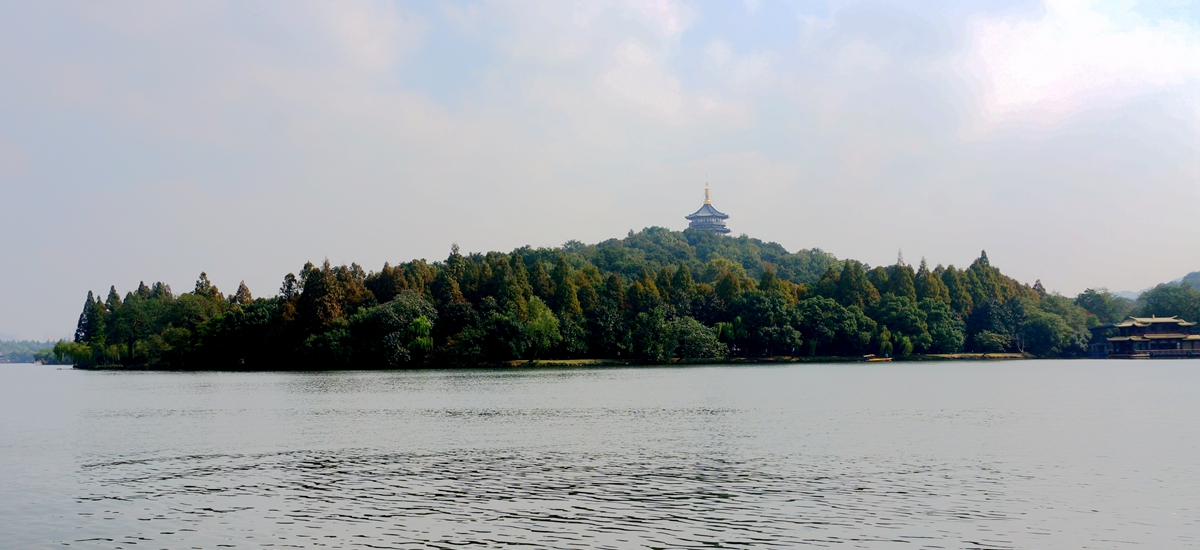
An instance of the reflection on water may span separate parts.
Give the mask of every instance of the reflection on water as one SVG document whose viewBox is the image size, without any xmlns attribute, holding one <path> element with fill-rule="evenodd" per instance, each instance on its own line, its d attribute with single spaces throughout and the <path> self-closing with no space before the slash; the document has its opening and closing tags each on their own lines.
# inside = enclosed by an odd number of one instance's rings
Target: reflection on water
<svg viewBox="0 0 1200 550">
<path fill-rule="evenodd" d="M 0 368 L 0 524 L 8 547 L 161 548 L 457 548 L 461 547 L 708 548 L 791 548 L 801 546 L 868 548 L 1053 548 L 1198 547 L 1200 362 L 1074 362 L 935 365 L 742 367 L 485 372 L 227 373 L 93 373 L 24 366 Z"/>
</svg>

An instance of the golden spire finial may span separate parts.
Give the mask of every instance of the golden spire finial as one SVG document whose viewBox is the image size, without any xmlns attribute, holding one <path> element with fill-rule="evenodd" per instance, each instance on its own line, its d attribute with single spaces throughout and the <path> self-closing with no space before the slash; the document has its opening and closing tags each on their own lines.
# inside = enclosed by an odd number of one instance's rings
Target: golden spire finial
<svg viewBox="0 0 1200 550">
<path fill-rule="evenodd" d="M 705 197 L 704 204 L 708 204 L 711 205 L 710 195 L 709 188 L 709 182 L 708 184 L 707 179 L 706 177 L 705 188 Z"/>
</svg>

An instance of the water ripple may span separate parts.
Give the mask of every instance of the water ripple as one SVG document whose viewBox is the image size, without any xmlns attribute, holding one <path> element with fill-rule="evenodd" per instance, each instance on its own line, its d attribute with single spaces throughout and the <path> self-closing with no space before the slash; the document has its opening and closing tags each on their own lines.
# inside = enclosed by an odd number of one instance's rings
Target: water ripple
<svg viewBox="0 0 1200 550">
<path fill-rule="evenodd" d="M 805 457 L 741 458 L 654 454 L 634 455 L 513 450 L 461 451 L 430 454 L 392 454 L 357 450 L 192 456 L 93 463 L 83 466 L 84 486 L 94 489 L 77 500 L 93 510 L 79 516 L 84 532 L 94 533 L 71 542 L 88 546 L 117 548 L 135 541 L 111 534 L 104 524 L 133 513 L 141 540 L 171 547 L 203 542 L 263 546 L 301 542 L 302 546 L 392 548 L 487 546 L 654 548 L 781 548 L 805 545 L 1012 548 L 1011 541 L 978 535 L 1001 529 L 1010 516 L 1003 510 L 1005 473 L 987 465 L 914 464 L 874 459 L 862 462 Z M 130 517 L 124 517 L 113 528 L 128 527 Z M 913 528 L 926 528 L 925 535 L 913 535 Z"/>
</svg>

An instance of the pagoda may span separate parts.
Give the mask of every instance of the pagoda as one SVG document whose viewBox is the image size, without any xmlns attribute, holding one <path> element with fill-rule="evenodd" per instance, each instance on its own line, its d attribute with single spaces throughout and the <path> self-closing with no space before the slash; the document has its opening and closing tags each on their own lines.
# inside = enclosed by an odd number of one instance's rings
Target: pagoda
<svg viewBox="0 0 1200 550">
<path fill-rule="evenodd" d="M 686 216 L 686 219 L 690 221 L 689 226 L 691 229 L 710 231 L 720 234 L 726 234 L 731 232 L 725 225 L 725 221 L 729 216 L 715 209 L 712 205 L 707 181 L 705 184 L 705 199 L 701 208 L 691 215 Z"/>
</svg>

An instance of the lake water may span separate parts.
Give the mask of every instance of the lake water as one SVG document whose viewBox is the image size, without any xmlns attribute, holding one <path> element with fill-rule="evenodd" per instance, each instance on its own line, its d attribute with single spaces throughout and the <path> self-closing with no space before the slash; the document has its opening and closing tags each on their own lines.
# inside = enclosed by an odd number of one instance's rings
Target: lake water
<svg viewBox="0 0 1200 550">
<path fill-rule="evenodd" d="M 1200 361 L 1089 361 L 1085 360 L 539 370 L 282 373 L 110 373 L 26 365 L 0 365 L 0 548 L 165 548 L 798 548 L 1187 548 L 1200 546 Z"/>
</svg>

